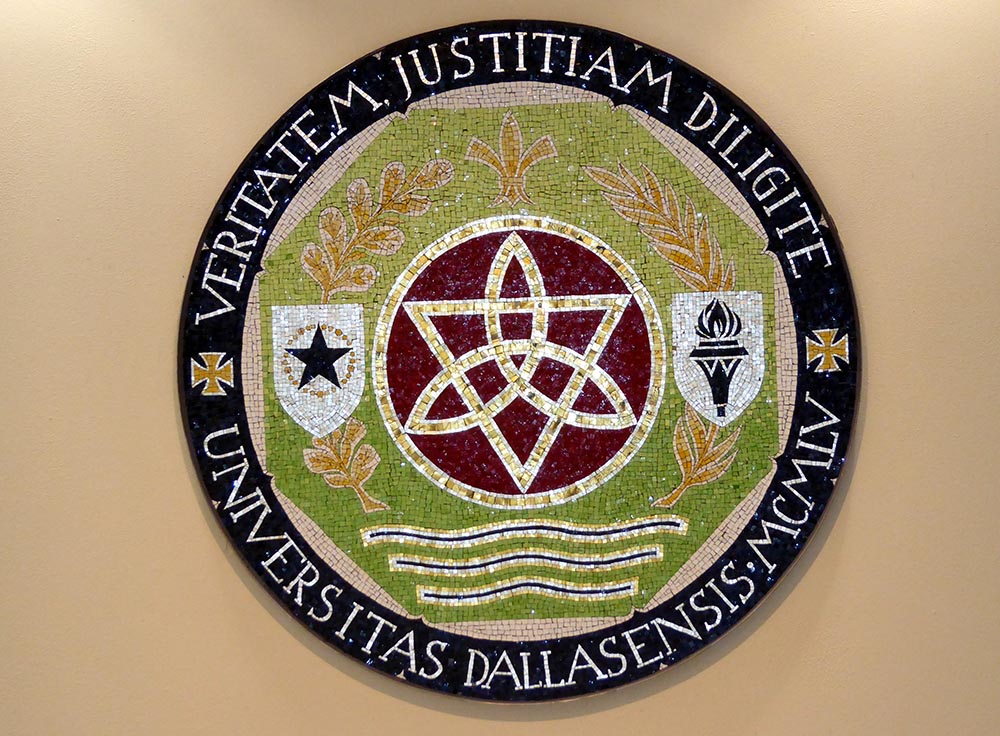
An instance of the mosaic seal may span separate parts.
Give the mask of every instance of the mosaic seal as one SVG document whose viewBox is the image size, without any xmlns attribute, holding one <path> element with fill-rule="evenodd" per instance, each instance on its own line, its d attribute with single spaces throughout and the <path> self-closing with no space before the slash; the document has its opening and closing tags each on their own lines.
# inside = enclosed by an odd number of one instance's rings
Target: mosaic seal
<svg viewBox="0 0 1000 736">
<path fill-rule="evenodd" d="M 854 417 L 859 373 L 859 332 L 846 266 L 831 220 L 799 167 L 763 122 L 722 86 L 668 54 L 604 30 L 547 22 L 510 21 L 459 26 L 400 41 L 355 62 L 308 93 L 268 131 L 239 168 L 214 209 L 197 248 L 182 315 L 179 376 L 182 406 L 193 455 L 215 515 L 248 567 L 295 618 L 327 642 L 380 671 L 432 690 L 489 700 L 544 700 L 609 689 L 672 666 L 725 633 L 759 603 L 800 552 L 826 507 L 842 467 Z"/>
</svg>

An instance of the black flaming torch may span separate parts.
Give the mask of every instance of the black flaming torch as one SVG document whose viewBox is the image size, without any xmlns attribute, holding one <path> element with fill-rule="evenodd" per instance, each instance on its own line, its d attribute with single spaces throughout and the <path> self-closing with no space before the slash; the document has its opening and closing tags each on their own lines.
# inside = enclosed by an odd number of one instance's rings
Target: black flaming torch
<svg viewBox="0 0 1000 736">
<path fill-rule="evenodd" d="M 742 322 L 739 316 L 724 302 L 714 298 L 703 310 L 699 316 L 695 330 L 700 339 L 695 349 L 691 352 L 690 357 L 701 369 L 709 382 L 718 417 L 725 417 L 731 382 L 736 371 L 749 352 L 735 339 L 742 331 Z"/>
</svg>

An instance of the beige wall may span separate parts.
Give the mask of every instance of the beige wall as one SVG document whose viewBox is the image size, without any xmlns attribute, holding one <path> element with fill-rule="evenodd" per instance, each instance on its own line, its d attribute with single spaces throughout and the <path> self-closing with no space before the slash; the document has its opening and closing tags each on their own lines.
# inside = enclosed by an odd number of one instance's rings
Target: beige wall
<svg viewBox="0 0 1000 736">
<path fill-rule="evenodd" d="M 1000 241 L 1000 5 L 994 0 L 823 0 L 580 2 L 308 2 L 180 3 L 23 1 L 7 4 L 0 26 L 0 206 L 3 217 L 3 388 L 0 394 L 0 455 L 5 473 L 0 511 L 0 733 L 404 733 L 411 736 L 485 729 L 505 733 L 996 733 L 1000 711 L 998 408 Z M 174 388 L 176 326 L 186 274 L 201 229 L 218 194 L 257 138 L 306 90 L 343 65 L 380 45 L 423 30 L 481 17 L 557 17 L 618 30 L 678 55 L 734 90 L 771 125 L 809 174 L 839 227 L 856 285 L 866 352 L 861 415 L 842 491 L 801 562 L 761 608 L 721 642 L 670 672 L 615 692 L 572 703 L 493 707 L 426 693 L 383 678 L 313 639 L 248 576 L 212 520 L 187 454 Z"/>
</svg>

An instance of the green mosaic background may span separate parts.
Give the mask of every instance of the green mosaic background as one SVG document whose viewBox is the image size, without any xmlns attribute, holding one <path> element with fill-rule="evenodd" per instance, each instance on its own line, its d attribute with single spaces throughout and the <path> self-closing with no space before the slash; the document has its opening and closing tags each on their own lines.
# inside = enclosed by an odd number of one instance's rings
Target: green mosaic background
<svg viewBox="0 0 1000 736">
<path fill-rule="evenodd" d="M 432 622 L 479 620 L 626 615 L 653 596 L 770 469 L 770 459 L 777 451 L 777 392 L 774 366 L 773 263 L 759 237 L 626 112 L 600 102 L 465 110 L 419 110 L 392 122 L 271 255 L 260 278 L 267 464 L 277 486 L 407 610 Z M 585 229 L 611 245 L 636 271 L 656 301 L 668 346 L 666 388 L 659 415 L 645 443 L 628 466 L 602 486 L 580 499 L 544 509 L 513 511 L 488 508 L 464 501 L 433 485 L 411 466 L 387 434 L 367 379 L 365 394 L 354 415 L 368 427 L 366 439 L 383 458 L 365 489 L 392 509 L 365 515 L 352 489 L 333 489 L 304 466 L 303 450 L 311 446 L 311 436 L 284 413 L 274 393 L 271 348 L 271 306 L 319 304 L 320 287 L 302 270 L 299 259 L 304 243 L 320 242 L 316 218 L 321 210 L 332 205 L 347 213 L 345 190 L 351 180 L 363 176 L 376 191 L 381 170 L 390 161 L 401 161 L 409 171 L 434 158 L 448 158 L 456 168 L 452 182 L 428 194 L 435 204 L 425 216 L 400 218 L 406 244 L 395 256 L 365 258 L 379 270 L 378 280 L 367 293 L 338 293 L 332 302 L 364 303 L 368 369 L 374 324 L 392 282 L 416 254 L 441 235 L 472 220 L 511 212 L 552 217 Z M 688 290 L 633 225 L 622 220 L 601 197 L 599 187 L 583 171 L 584 164 L 614 169 L 620 160 L 634 172 L 643 162 L 682 197 L 690 196 L 698 211 L 708 217 L 727 258 L 735 258 L 738 272 L 735 289 L 763 292 L 767 365 L 763 387 L 749 409 L 721 435 L 743 426 L 737 458 L 722 480 L 689 489 L 670 510 L 654 509 L 649 503 L 676 488 L 680 474 L 672 449 L 672 431 L 686 404 L 675 386 L 669 350 L 671 328 L 670 303 L 673 292 Z M 554 519 L 594 524 L 636 519 L 664 513 L 679 514 L 691 522 L 687 536 L 651 535 L 611 544 L 575 546 L 546 540 L 533 545 L 564 551 L 609 552 L 640 544 L 663 543 L 666 558 L 662 562 L 598 573 L 579 573 L 529 566 L 506 569 L 494 577 L 535 574 L 578 582 L 622 580 L 638 576 L 640 593 L 633 599 L 570 603 L 533 594 L 484 605 L 455 608 L 418 604 L 414 585 L 473 586 L 491 582 L 491 575 L 468 578 L 420 576 L 388 570 L 387 553 L 395 552 L 449 557 L 448 551 L 392 544 L 363 547 L 358 532 L 365 527 L 392 523 L 446 529 L 521 518 Z M 526 147 L 541 135 L 552 135 L 559 157 L 542 161 L 527 172 L 527 190 L 535 204 L 490 208 L 498 190 L 498 175 L 480 163 L 463 159 L 473 135 L 496 148 L 501 121 L 508 108 L 516 112 Z M 522 541 L 480 545 L 458 556 L 480 556 L 525 546 Z"/>
</svg>

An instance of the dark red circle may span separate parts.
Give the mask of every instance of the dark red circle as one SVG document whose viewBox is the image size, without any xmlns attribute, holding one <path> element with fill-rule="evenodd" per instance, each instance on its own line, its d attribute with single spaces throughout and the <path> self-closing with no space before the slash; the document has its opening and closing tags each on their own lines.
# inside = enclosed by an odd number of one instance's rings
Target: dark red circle
<svg viewBox="0 0 1000 736">
<path fill-rule="evenodd" d="M 405 426 L 422 391 L 443 368 L 403 306 L 409 302 L 483 299 L 489 272 L 499 248 L 512 233 L 520 234 L 538 267 L 547 296 L 632 294 L 621 275 L 596 253 L 565 235 L 548 231 L 506 228 L 469 238 L 441 254 L 424 268 L 407 290 L 389 328 L 385 361 L 389 402 L 401 426 Z M 649 328 L 639 303 L 633 295 L 597 363 L 622 390 L 638 423 L 624 429 L 593 429 L 563 424 L 524 495 L 546 494 L 582 481 L 618 455 L 636 429 L 650 392 L 652 365 Z M 522 493 L 480 426 L 444 434 L 406 434 L 415 446 L 440 472 L 474 489 L 504 496 L 518 496 Z M 495 416 L 497 425 L 517 456 L 524 462 L 539 439 L 549 417 L 524 399 L 517 398 Z M 582 354 L 601 320 L 603 310 L 550 312 L 546 339 Z M 452 354 L 457 357 L 487 343 L 486 318 L 481 315 L 456 315 L 431 318 Z M 557 399 L 574 371 L 568 365 L 544 357 L 530 384 L 550 398 Z M 465 375 L 485 402 L 509 384 L 494 362 L 469 370 Z M 428 419 L 446 419 L 468 410 L 457 390 L 449 387 L 429 409 Z M 572 408 L 602 414 L 613 410 L 604 395 L 589 379 Z M 530 336 L 531 317 L 525 313 L 501 316 L 501 330 L 504 340 Z M 518 265 L 508 269 L 501 291 L 501 297 L 528 296 L 528 285 Z"/>
</svg>

